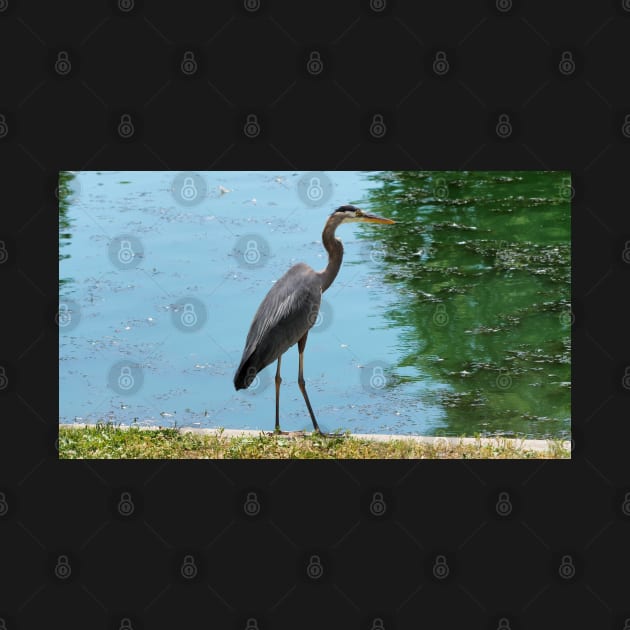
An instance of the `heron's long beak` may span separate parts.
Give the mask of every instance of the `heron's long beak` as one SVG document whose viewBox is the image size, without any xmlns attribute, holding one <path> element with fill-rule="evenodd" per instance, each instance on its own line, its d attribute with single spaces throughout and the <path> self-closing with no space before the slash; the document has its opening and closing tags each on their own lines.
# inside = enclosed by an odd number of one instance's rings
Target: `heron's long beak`
<svg viewBox="0 0 630 630">
<path fill-rule="evenodd" d="M 383 218 L 375 215 L 369 214 L 364 212 L 360 217 L 357 217 L 358 220 L 362 222 L 370 222 L 382 224 L 394 224 L 395 221 L 387 218 Z"/>
</svg>

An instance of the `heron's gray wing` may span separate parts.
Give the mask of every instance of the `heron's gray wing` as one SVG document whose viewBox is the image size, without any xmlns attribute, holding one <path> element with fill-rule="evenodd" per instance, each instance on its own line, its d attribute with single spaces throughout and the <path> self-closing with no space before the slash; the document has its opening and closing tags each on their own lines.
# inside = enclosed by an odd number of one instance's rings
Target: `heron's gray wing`
<svg viewBox="0 0 630 630">
<path fill-rule="evenodd" d="M 321 301 L 321 282 L 317 273 L 307 265 L 300 263 L 292 268 L 276 282 L 263 300 L 254 317 L 248 335 L 242 360 L 242 364 L 255 352 L 258 356 L 258 369 L 265 367 L 298 341 L 315 324 Z"/>
</svg>

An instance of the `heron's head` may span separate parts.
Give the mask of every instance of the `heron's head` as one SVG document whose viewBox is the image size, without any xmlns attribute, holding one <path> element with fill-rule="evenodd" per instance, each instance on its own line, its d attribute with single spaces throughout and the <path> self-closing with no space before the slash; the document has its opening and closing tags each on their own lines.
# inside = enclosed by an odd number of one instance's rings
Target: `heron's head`
<svg viewBox="0 0 630 630">
<path fill-rule="evenodd" d="M 344 223 L 355 222 L 367 222 L 383 224 L 395 224 L 393 220 L 366 213 L 357 207 L 352 205 L 344 205 L 337 208 L 330 217 L 336 219 L 337 225 Z"/>
</svg>

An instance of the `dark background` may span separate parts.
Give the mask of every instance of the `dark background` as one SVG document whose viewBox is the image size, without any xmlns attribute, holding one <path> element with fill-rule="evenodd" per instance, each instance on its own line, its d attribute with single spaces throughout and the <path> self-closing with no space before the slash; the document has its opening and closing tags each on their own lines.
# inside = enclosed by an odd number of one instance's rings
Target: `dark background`
<svg viewBox="0 0 630 630">
<path fill-rule="evenodd" d="M 630 0 L 605 2 L 445 1 L 300 2 L 285 0 L 159 3 L 148 0 L 36 2 L 0 0 L 0 267 L 2 327 L 0 365 L 0 628 L 110 628 L 121 630 L 152 628 L 368 628 L 630 628 L 630 464 L 630 382 L 622 380 L 630 364 L 627 297 L 630 274 L 630 128 L 623 126 L 630 111 Z M 570 169 L 573 174 L 573 456 L 571 461 L 253 462 L 60 462 L 57 458 L 57 332 L 55 324 L 58 245 L 56 183 L 58 169 L 146 169 L 201 170 L 212 169 Z M 249 114 L 256 114 L 261 133 L 252 139 L 242 132 Z M 260 509 L 248 516 L 242 506 L 253 491 Z M 369 134 L 375 113 L 381 116 L 387 133 Z M 500 492 L 508 493 L 511 510 L 496 509 Z M 370 510 L 375 492 L 381 492 L 385 510 Z M 193 73 L 183 72 L 182 60 L 193 52 Z M 118 133 L 122 115 L 132 126 L 132 135 Z M 511 127 L 508 135 L 496 131 L 506 115 Z M 124 492 L 132 509 L 118 509 Z M 315 51 L 317 76 L 308 72 Z"/>
</svg>

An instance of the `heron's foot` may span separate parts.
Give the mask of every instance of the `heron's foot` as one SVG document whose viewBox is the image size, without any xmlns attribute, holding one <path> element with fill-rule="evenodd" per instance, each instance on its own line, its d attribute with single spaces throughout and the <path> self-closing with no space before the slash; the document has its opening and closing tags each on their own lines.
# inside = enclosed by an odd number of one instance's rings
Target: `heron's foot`
<svg viewBox="0 0 630 630">
<path fill-rule="evenodd" d="M 297 437 L 301 437 L 305 435 L 305 431 L 284 431 L 277 429 L 272 432 L 266 433 L 266 435 L 271 436 L 280 436 Z"/>
<path fill-rule="evenodd" d="M 318 428 L 313 431 L 312 435 L 315 436 L 329 438 L 327 437 L 332 437 L 332 434 L 330 434 L 320 431 L 322 430 Z"/>
</svg>

